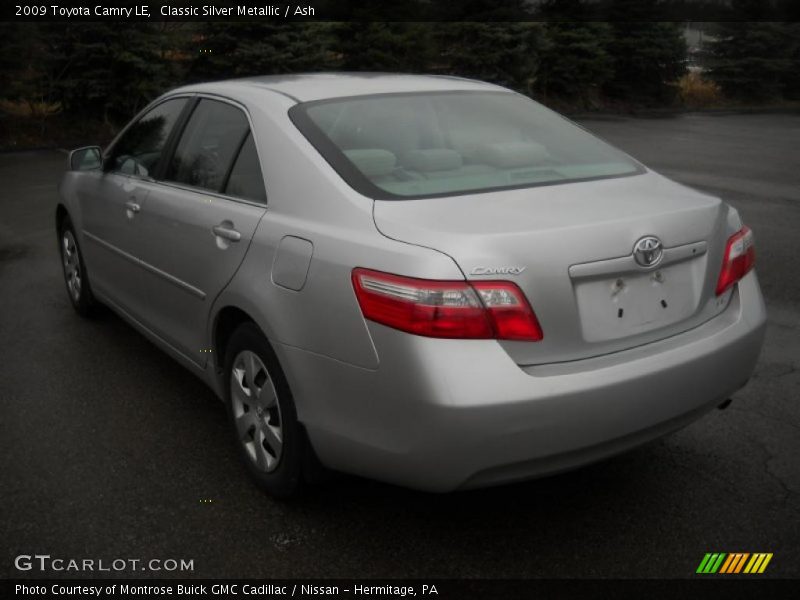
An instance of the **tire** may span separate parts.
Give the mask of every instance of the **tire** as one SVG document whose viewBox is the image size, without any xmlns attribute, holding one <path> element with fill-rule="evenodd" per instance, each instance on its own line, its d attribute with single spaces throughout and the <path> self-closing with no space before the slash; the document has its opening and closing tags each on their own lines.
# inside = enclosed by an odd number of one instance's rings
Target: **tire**
<svg viewBox="0 0 800 600">
<path fill-rule="evenodd" d="M 78 314 L 84 317 L 91 317 L 95 312 L 98 304 L 92 292 L 88 274 L 73 225 L 69 217 L 65 216 L 59 229 L 59 246 L 63 273 L 68 296 L 73 307 Z"/>
<path fill-rule="evenodd" d="M 239 326 L 231 336 L 225 354 L 225 398 L 232 431 L 238 451 L 254 481 L 272 496 L 285 499 L 298 495 L 304 484 L 303 467 L 307 454 L 307 444 L 302 427 L 298 424 L 296 410 L 288 383 L 272 348 L 259 328 L 252 321 Z"/>
</svg>

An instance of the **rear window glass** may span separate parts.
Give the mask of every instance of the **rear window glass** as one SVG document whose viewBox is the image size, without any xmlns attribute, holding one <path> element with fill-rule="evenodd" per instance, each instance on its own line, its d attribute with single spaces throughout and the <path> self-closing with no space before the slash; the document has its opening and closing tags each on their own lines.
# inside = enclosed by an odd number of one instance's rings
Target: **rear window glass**
<svg viewBox="0 0 800 600">
<path fill-rule="evenodd" d="M 629 157 L 548 109 L 525 97 L 508 92 L 447 92 L 443 93 L 393 94 L 336 99 L 298 104 L 289 111 L 291 119 L 323 156 L 351 186 L 367 196 L 382 199 L 423 198 L 623 176 L 642 172 L 641 167 Z"/>
</svg>

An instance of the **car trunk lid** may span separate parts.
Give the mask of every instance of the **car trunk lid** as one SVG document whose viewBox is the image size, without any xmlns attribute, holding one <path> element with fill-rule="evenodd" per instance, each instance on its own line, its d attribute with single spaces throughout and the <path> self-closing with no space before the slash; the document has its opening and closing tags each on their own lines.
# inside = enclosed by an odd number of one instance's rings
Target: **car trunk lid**
<svg viewBox="0 0 800 600">
<path fill-rule="evenodd" d="M 503 341 L 503 346 L 518 364 L 529 365 L 575 360 L 618 351 L 661 339 L 699 325 L 723 310 L 731 293 L 717 298 L 714 290 L 728 228 L 726 205 L 718 199 L 696 192 L 651 172 L 640 175 L 595 181 L 425 199 L 375 202 L 374 217 L 377 228 L 389 238 L 438 250 L 452 257 L 468 280 L 506 280 L 516 282 L 527 296 L 541 324 L 545 338 L 538 342 Z M 646 268 L 637 263 L 632 252 L 637 241 L 651 235 L 663 243 L 663 257 L 658 265 Z"/>
</svg>

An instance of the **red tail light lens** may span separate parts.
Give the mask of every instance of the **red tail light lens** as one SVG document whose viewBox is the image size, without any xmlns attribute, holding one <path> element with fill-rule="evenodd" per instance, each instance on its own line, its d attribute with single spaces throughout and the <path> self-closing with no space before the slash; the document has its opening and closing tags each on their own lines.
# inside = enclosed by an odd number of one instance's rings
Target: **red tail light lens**
<svg viewBox="0 0 800 600">
<path fill-rule="evenodd" d="M 366 269 L 356 268 L 352 274 L 354 289 L 362 311 L 367 319 L 407 332 L 428 337 L 470 339 L 495 339 L 537 341 L 542 339 L 542 332 L 534 313 L 520 289 L 512 282 L 476 282 L 471 284 L 465 281 L 436 281 L 405 277 Z"/>
<path fill-rule="evenodd" d="M 729 238 L 726 245 L 722 268 L 719 277 L 715 294 L 720 295 L 736 283 L 753 268 L 755 260 L 754 238 L 751 229 L 744 227 Z"/>
<path fill-rule="evenodd" d="M 494 281 L 492 282 L 472 282 L 471 287 L 477 291 L 491 321 L 496 339 L 527 341 L 540 341 L 544 337 L 537 318 L 527 300 L 518 286 L 510 282 Z"/>
</svg>

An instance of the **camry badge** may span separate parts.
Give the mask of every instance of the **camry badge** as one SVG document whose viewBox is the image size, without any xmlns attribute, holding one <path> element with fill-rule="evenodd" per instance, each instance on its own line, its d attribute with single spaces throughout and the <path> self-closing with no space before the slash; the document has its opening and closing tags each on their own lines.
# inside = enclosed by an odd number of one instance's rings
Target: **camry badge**
<svg viewBox="0 0 800 600">
<path fill-rule="evenodd" d="M 660 239 L 654 236 L 647 236 L 638 240 L 634 246 L 633 253 L 635 261 L 640 265 L 646 267 L 650 267 L 654 266 L 660 262 L 663 256 L 663 245 Z"/>
<path fill-rule="evenodd" d="M 508 275 L 519 275 L 524 271 L 526 267 L 512 266 L 493 267 L 475 266 L 470 273 L 472 275 L 495 275 L 499 274 Z"/>
</svg>

